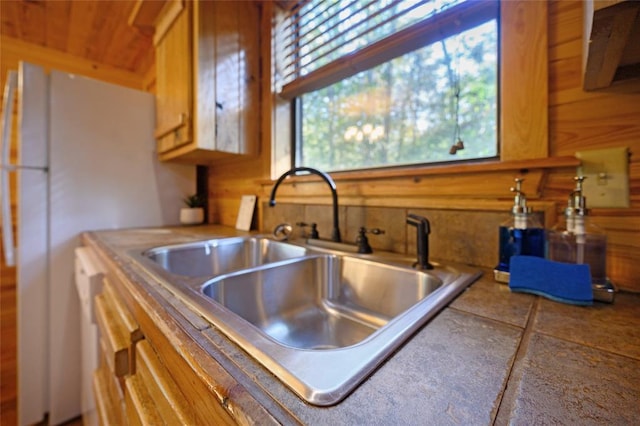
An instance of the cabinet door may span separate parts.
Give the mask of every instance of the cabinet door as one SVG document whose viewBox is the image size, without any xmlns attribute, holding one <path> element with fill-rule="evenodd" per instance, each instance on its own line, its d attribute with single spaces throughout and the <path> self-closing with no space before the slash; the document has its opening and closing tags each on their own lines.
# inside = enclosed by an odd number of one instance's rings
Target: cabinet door
<svg viewBox="0 0 640 426">
<path fill-rule="evenodd" d="M 255 2 L 198 2 L 197 24 L 198 28 L 197 53 L 197 140 L 200 147 L 228 154 L 255 154 L 257 151 L 260 103 L 259 99 L 260 19 L 260 6 Z"/>
<path fill-rule="evenodd" d="M 191 10 L 191 3 L 175 0 L 168 3 L 159 19 L 155 40 L 156 54 L 156 129 L 155 136 L 158 142 L 158 152 L 164 152 L 192 141 L 192 63 Z"/>
</svg>

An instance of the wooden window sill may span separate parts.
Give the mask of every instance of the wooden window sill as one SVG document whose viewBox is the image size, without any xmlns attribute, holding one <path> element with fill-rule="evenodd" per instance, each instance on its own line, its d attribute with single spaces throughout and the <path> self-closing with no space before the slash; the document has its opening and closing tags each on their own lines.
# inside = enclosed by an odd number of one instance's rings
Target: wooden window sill
<svg viewBox="0 0 640 426">
<path fill-rule="evenodd" d="M 505 172 L 526 173 L 532 170 L 541 170 L 561 168 L 572 168 L 580 166 L 580 160 L 573 156 L 564 156 L 525 160 L 502 161 L 496 160 L 481 161 L 463 164 L 451 164 L 432 166 L 399 168 L 379 170 L 334 172 L 330 173 L 334 181 L 358 181 L 406 177 L 418 178 L 423 176 L 473 174 L 499 172 Z M 318 176 L 308 175 L 290 176 L 289 181 L 293 180 L 303 182 L 307 180 L 316 180 Z M 276 181 L 270 179 L 258 180 L 259 185 L 271 185 Z"/>
</svg>

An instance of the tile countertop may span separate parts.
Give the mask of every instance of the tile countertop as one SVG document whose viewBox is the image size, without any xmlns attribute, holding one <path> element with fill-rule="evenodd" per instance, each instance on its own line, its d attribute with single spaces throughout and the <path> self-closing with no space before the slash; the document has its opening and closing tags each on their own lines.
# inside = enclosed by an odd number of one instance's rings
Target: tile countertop
<svg viewBox="0 0 640 426">
<path fill-rule="evenodd" d="M 201 318 L 190 313 L 180 300 L 142 275 L 124 254 L 129 248 L 205 239 L 209 235 L 236 234 L 234 229 L 208 226 L 202 227 L 175 228 L 169 231 L 133 230 L 91 232 L 84 235 L 84 242 L 114 258 L 118 266 L 144 286 L 155 287 L 149 294 L 171 304 L 202 338 L 197 341 L 219 364 L 281 423 L 397 425 L 424 424 L 524 424 L 609 424 L 640 424 L 640 294 L 618 293 L 614 304 L 595 303 L 591 308 L 565 305 L 532 295 L 511 293 L 507 286 L 495 283 L 489 270 L 417 333 L 341 403 L 331 407 L 314 407 L 301 400 L 259 364 Z M 242 411 L 242 401 L 237 401 L 237 407 Z"/>
</svg>

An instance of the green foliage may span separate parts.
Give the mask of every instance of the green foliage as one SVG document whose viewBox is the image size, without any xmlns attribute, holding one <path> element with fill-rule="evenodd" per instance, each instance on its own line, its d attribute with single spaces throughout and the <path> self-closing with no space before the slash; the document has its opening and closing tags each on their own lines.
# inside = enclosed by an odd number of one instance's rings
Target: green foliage
<svg viewBox="0 0 640 426">
<path fill-rule="evenodd" d="M 205 207 L 207 202 L 207 198 L 199 194 L 194 194 L 184 198 L 183 201 L 189 208 L 192 208 Z"/>
<path fill-rule="evenodd" d="M 497 155 L 497 106 L 498 100 L 497 25 L 494 20 L 483 25 L 422 48 L 323 89 L 302 96 L 302 146 L 297 147 L 301 165 L 332 171 L 491 157 Z M 465 149 L 452 156 L 449 152 L 451 145 L 456 142 L 456 91 L 459 87 L 458 124 Z M 364 132 L 366 124 L 384 129 L 382 136 Z M 359 139 L 349 134 L 350 127 L 362 132 Z"/>
</svg>

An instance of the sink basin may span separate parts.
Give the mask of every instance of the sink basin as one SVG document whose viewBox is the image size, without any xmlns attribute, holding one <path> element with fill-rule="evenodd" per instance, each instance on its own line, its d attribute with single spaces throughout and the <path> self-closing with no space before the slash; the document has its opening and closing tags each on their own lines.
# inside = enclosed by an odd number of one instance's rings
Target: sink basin
<svg viewBox="0 0 640 426">
<path fill-rule="evenodd" d="M 442 280 L 434 276 L 415 271 L 353 257 L 321 255 L 295 260 L 259 269 L 229 275 L 205 284 L 202 289 L 203 293 L 256 327 L 271 338 L 287 346 L 302 349 L 327 349 L 347 347 L 359 343 L 442 285 Z"/>
<path fill-rule="evenodd" d="M 158 264 L 165 270 L 174 274 L 194 277 L 219 275 L 264 264 L 292 258 L 304 256 L 307 251 L 304 247 L 288 244 L 263 238 L 253 237 L 246 238 L 240 237 L 234 237 L 180 244 L 154 248 L 145 252 L 145 256 Z"/>
<path fill-rule="evenodd" d="M 431 318 L 481 275 L 478 270 L 461 265 L 443 265 L 433 262 L 435 268 L 426 272 L 410 268 L 413 259 L 396 256 L 382 259 L 369 255 L 360 255 L 308 246 L 302 243 L 281 242 L 259 237 L 217 239 L 155 248 L 131 253 L 135 260 L 188 305 L 271 372 L 303 399 L 314 405 L 325 406 L 338 403 Z"/>
</svg>

